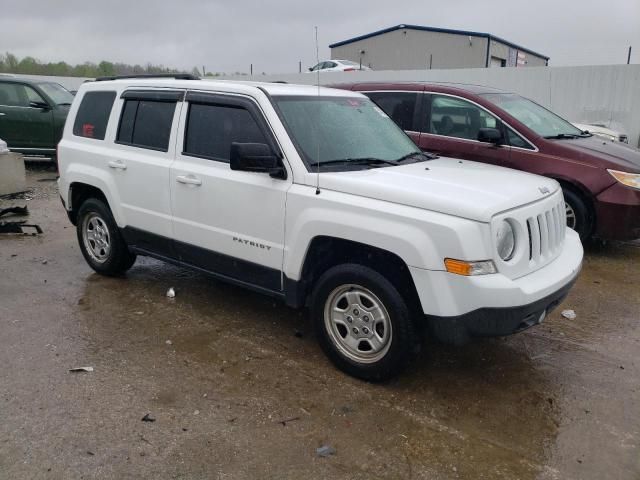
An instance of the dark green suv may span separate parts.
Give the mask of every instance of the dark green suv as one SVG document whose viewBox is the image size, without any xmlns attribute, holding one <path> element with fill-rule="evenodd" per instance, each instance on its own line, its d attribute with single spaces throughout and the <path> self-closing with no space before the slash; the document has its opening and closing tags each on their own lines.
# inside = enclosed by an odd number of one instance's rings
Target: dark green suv
<svg viewBox="0 0 640 480">
<path fill-rule="evenodd" d="M 10 150 L 31 155 L 40 155 L 49 156 L 55 159 L 56 146 L 61 138 L 64 125 L 69 109 L 74 97 L 71 93 L 59 84 L 48 81 L 41 81 L 16 77 L 0 76 L 0 138 L 6 141 Z"/>
</svg>

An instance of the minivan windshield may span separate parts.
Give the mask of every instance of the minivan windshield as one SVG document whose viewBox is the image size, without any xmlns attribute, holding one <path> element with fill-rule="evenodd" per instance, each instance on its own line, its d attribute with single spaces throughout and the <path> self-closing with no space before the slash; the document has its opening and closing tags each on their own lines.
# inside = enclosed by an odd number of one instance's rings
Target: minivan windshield
<svg viewBox="0 0 640 480">
<path fill-rule="evenodd" d="M 44 82 L 37 85 L 44 91 L 46 95 L 58 105 L 69 105 L 73 102 L 74 96 L 70 92 L 60 85 L 56 83 L 48 82 Z"/>
<path fill-rule="evenodd" d="M 532 101 L 516 94 L 489 93 L 480 95 L 505 111 L 539 135 L 548 138 L 558 138 L 556 139 L 590 136 L 589 134 L 585 134 L 569 122 L 552 112 Z"/>
<path fill-rule="evenodd" d="M 406 160 L 421 161 L 431 158 L 422 153 L 409 137 L 377 106 L 369 98 L 325 96 L 273 96 L 280 117 L 294 142 L 299 153 L 309 168 L 318 167 L 330 168 L 330 166 L 343 169 L 380 167 L 394 165 Z"/>
</svg>

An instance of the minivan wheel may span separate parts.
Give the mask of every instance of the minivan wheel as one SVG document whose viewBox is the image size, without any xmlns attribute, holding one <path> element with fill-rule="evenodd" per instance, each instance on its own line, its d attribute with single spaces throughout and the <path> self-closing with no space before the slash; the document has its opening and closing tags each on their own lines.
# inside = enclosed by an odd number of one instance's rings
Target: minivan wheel
<svg viewBox="0 0 640 480">
<path fill-rule="evenodd" d="M 563 193 L 565 201 L 565 205 L 567 225 L 578 233 L 582 241 L 586 240 L 591 236 L 592 224 L 587 207 L 581 197 L 569 189 L 563 189 Z"/>
<path fill-rule="evenodd" d="M 355 377 L 371 381 L 383 381 L 396 375 L 409 363 L 415 342 L 419 341 L 411 321 L 408 307 L 401 294 L 385 277 L 370 268 L 355 264 L 344 264 L 332 268 L 323 274 L 317 282 L 312 294 L 311 311 L 317 337 L 325 353 L 338 368 Z"/>
<path fill-rule="evenodd" d="M 127 271 L 134 263 L 136 259 L 135 254 L 131 253 L 123 239 L 108 207 L 103 201 L 95 198 L 90 198 L 83 203 L 78 211 L 77 226 L 77 235 L 81 251 L 86 261 L 96 272 L 110 276 L 119 275 Z"/>
</svg>

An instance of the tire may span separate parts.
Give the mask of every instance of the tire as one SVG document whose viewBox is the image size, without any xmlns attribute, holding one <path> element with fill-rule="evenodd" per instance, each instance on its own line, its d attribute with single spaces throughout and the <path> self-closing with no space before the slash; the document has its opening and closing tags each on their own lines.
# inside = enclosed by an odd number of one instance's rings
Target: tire
<svg viewBox="0 0 640 480">
<path fill-rule="evenodd" d="M 580 238 L 583 242 L 589 239 L 592 233 L 592 217 L 583 199 L 577 194 L 571 190 L 563 187 L 563 193 L 565 201 L 567 220 L 567 226 L 573 229 L 579 234 Z"/>
<path fill-rule="evenodd" d="M 109 208 L 103 201 L 96 198 L 89 198 L 79 207 L 77 223 L 77 237 L 83 256 L 92 269 L 101 274 L 109 276 L 118 276 L 129 270 L 136 260 L 136 255 L 130 252 L 122 237 Z"/>
<path fill-rule="evenodd" d="M 355 264 L 343 264 L 331 268 L 320 277 L 314 287 L 311 300 L 311 313 L 317 337 L 324 352 L 337 367 L 352 376 L 369 381 L 383 381 L 398 375 L 410 361 L 415 344 L 419 342 L 417 333 L 412 323 L 408 307 L 404 298 L 389 280 L 377 272 L 367 267 Z M 328 315 L 332 310 L 335 315 Z"/>
</svg>

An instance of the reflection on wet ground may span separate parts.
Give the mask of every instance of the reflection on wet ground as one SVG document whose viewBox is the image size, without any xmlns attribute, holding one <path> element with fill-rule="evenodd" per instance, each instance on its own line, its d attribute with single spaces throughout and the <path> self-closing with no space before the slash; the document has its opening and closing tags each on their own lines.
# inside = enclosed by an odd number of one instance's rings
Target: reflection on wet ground
<svg viewBox="0 0 640 480">
<path fill-rule="evenodd" d="M 370 385 L 345 376 L 330 365 L 315 342 L 304 312 L 294 311 L 265 297 L 211 280 L 205 276 L 147 259 L 141 259 L 125 278 L 107 278 L 94 274 L 85 264 L 76 245 L 75 233 L 58 202 L 55 184 L 36 181 L 55 174 L 44 171 L 30 172 L 29 181 L 38 191 L 29 203 L 33 219 L 46 231 L 41 237 L 0 238 L 0 478 L 375 478 L 636 479 L 640 477 L 639 430 L 640 249 L 632 244 L 589 248 L 582 275 L 562 307 L 538 327 L 510 338 L 483 340 L 459 349 L 428 343 L 411 369 L 400 378 L 384 385 Z M 321 445 L 333 445 L 337 455 L 319 459 L 314 450 Z M 571 322 L 560 315 L 562 308 L 574 308 L 578 317 Z M 69 367 L 94 366 L 93 373 L 70 374 Z M 175 287 L 176 299 L 165 298 L 167 288 Z M 147 412 L 157 421 L 140 422 Z"/>
</svg>

